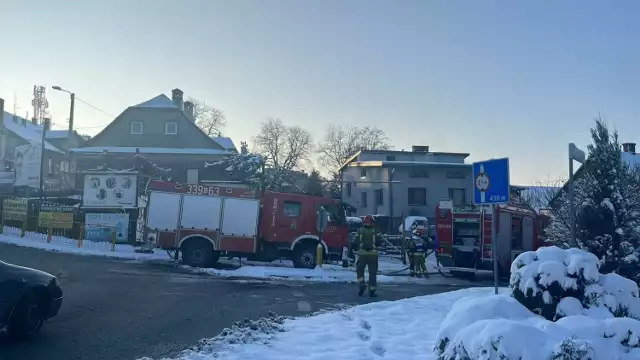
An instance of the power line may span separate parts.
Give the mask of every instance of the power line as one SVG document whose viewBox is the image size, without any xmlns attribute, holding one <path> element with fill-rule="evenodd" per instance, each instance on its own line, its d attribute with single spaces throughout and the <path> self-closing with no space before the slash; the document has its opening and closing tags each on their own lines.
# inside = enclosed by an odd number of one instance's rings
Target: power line
<svg viewBox="0 0 640 360">
<path fill-rule="evenodd" d="M 93 105 L 81 99 L 76 96 L 75 99 L 75 100 L 79 101 L 92 108 L 100 112 L 113 118 L 115 118 L 115 116 Z"/>
</svg>

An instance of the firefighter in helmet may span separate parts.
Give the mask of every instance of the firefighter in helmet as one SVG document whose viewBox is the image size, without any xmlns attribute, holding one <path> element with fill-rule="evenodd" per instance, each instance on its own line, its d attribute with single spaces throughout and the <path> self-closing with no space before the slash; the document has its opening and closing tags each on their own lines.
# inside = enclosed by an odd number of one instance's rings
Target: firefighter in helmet
<svg viewBox="0 0 640 360">
<path fill-rule="evenodd" d="M 376 297 L 376 288 L 378 265 L 378 249 L 382 244 L 380 236 L 373 227 L 373 216 L 367 215 L 363 220 L 363 227 L 358 231 L 354 245 L 357 251 L 358 257 L 356 265 L 356 269 L 358 285 L 358 293 L 361 297 L 366 288 L 365 281 L 365 268 L 368 268 L 369 278 L 369 293 L 370 297 Z"/>
</svg>

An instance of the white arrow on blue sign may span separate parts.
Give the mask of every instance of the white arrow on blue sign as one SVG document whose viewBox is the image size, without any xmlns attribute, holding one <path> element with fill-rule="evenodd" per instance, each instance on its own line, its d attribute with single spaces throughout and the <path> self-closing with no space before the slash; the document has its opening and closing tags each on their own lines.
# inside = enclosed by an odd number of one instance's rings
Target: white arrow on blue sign
<svg viewBox="0 0 640 360">
<path fill-rule="evenodd" d="M 506 204 L 510 201 L 510 196 L 509 163 L 509 158 L 502 158 L 500 159 L 494 159 L 473 163 L 473 184 L 474 204 L 479 205 Z"/>
</svg>

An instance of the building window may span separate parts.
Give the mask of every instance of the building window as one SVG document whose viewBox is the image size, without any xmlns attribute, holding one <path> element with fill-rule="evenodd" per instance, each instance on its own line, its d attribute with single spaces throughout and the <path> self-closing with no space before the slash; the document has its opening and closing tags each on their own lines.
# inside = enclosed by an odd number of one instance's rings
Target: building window
<svg viewBox="0 0 640 360">
<path fill-rule="evenodd" d="M 187 184 L 198 184 L 199 180 L 198 177 L 199 173 L 198 169 L 187 169 Z"/>
<path fill-rule="evenodd" d="M 408 188 L 408 205 L 413 206 L 425 206 L 426 204 L 426 188 Z"/>
<path fill-rule="evenodd" d="M 351 182 L 347 182 L 346 185 L 346 192 L 348 197 L 351 197 L 352 195 L 352 184 Z"/>
<path fill-rule="evenodd" d="M 293 201 L 284 201 L 284 208 L 283 206 L 285 216 L 299 218 L 301 215 L 302 206 L 301 203 Z"/>
<path fill-rule="evenodd" d="M 449 188 L 448 190 L 449 194 L 449 199 L 451 199 L 454 205 L 460 207 L 466 205 L 466 190 L 464 189 Z"/>
<path fill-rule="evenodd" d="M 178 126 L 177 122 L 173 122 L 171 121 L 165 123 L 165 134 L 170 135 L 176 135 L 178 132 Z"/>
<path fill-rule="evenodd" d="M 379 189 L 375 190 L 375 204 L 376 206 L 380 206 L 384 204 L 384 202 L 383 189 Z"/>
<path fill-rule="evenodd" d="M 465 173 L 461 171 L 448 171 L 446 174 L 447 179 L 448 178 L 455 179 L 465 179 L 466 177 Z"/>
<path fill-rule="evenodd" d="M 361 168 L 360 170 L 360 174 L 361 178 L 365 178 L 367 175 L 367 173 L 366 168 Z"/>
<path fill-rule="evenodd" d="M 409 168 L 409 177 L 412 178 L 429 178 L 429 173 L 427 168 L 423 167 L 411 167 L 413 168 Z"/>
<path fill-rule="evenodd" d="M 395 155 L 387 155 L 386 158 L 387 161 L 396 161 L 396 159 Z"/>
<path fill-rule="evenodd" d="M 143 122 L 139 121 L 132 121 L 130 124 L 130 134 L 143 134 Z"/>
<path fill-rule="evenodd" d="M 368 192 L 365 191 L 361 192 L 361 196 L 360 207 L 363 208 L 367 208 L 368 204 L 367 203 L 367 193 Z"/>
</svg>

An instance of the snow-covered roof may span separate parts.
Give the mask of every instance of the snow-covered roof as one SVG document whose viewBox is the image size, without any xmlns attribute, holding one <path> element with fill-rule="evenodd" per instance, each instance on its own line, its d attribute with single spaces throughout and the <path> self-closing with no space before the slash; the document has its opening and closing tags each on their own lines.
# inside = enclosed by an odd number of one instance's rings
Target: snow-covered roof
<svg viewBox="0 0 640 360">
<path fill-rule="evenodd" d="M 202 155 L 225 155 L 230 154 L 227 150 L 195 148 L 167 148 L 145 147 L 83 147 L 81 148 L 76 148 L 70 149 L 71 152 L 80 153 L 101 153 L 105 152 L 114 153 L 136 153 L 137 149 L 142 154 L 179 154 Z"/>
<path fill-rule="evenodd" d="M 549 203 L 556 195 L 562 188 L 558 186 L 526 186 L 520 193 L 521 197 L 528 199 L 531 203 L 529 204 L 537 211 L 549 207 Z"/>
<path fill-rule="evenodd" d="M 46 138 L 49 139 L 54 139 L 67 138 L 68 136 L 69 131 L 67 130 L 51 130 L 46 133 Z"/>
<path fill-rule="evenodd" d="M 7 129 L 26 141 L 30 143 L 41 144 L 42 136 L 42 127 L 34 124 L 30 121 L 16 115 L 17 123 L 14 120 L 14 115 L 5 111 L 3 114 L 3 121 L 4 125 Z M 62 153 L 61 151 L 45 140 L 45 149 Z"/>
<path fill-rule="evenodd" d="M 141 103 L 133 106 L 133 107 L 144 108 L 177 108 L 177 106 L 172 102 L 170 98 L 163 94 L 161 94 L 151 99 Z"/>
<path fill-rule="evenodd" d="M 412 161 L 357 161 L 349 164 L 348 166 L 353 167 L 376 167 L 399 166 L 407 167 L 414 166 L 435 166 L 458 167 L 464 167 L 471 168 L 472 164 L 463 163 L 443 162 L 434 162 Z"/>
<path fill-rule="evenodd" d="M 223 147 L 228 150 L 233 150 L 237 151 L 236 147 L 231 138 L 227 137 L 221 137 L 211 136 L 212 139 L 217 143 Z"/>
</svg>

